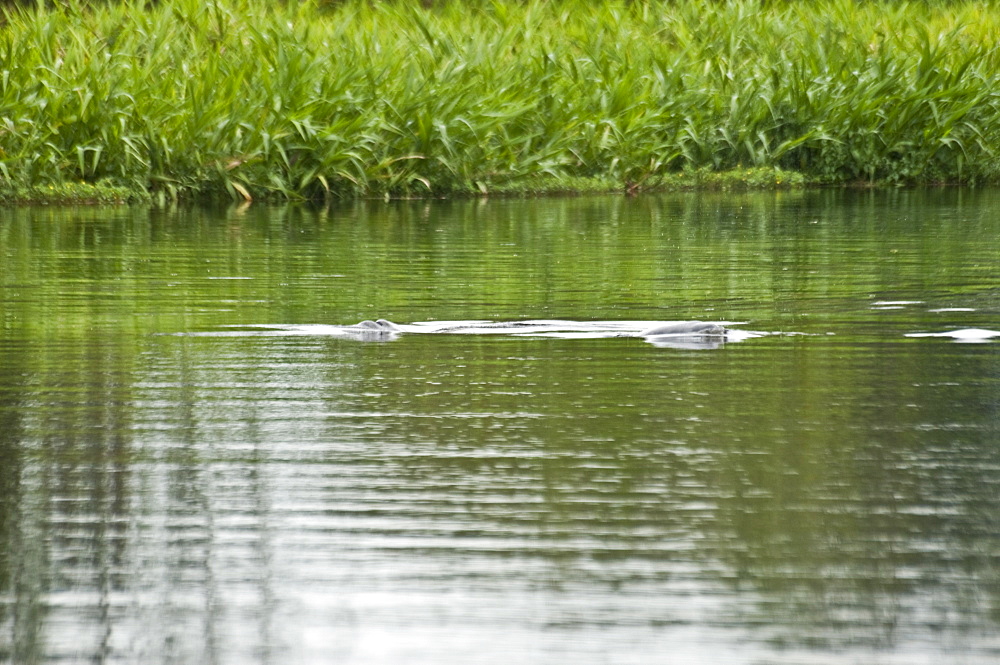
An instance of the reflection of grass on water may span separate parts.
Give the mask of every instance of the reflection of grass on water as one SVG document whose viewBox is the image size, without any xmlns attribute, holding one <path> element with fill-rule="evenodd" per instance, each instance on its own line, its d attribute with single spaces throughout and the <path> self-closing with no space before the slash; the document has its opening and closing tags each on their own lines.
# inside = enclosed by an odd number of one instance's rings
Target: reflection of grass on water
<svg viewBox="0 0 1000 665">
<path fill-rule="evenodd" d="M 998 174 L 1000 53 L 994 47 L 998 13 L 980 3 L 900 4 L 824 0 L 817 3 L 712 2 L 489 2 L 478 6 L 448 1 L 425 11 L 404 3 L 347 3 L 328 7 L 229 0 L 165 0 L 147 9 L 130 1 L 10 10 L 0 30 L 4 66 L 0 83 L 0 199 L 23 200 L 28 186 L 44 199 L 48 184 L 107 182 L 162 199 L 196 196 L 269 197 L 409 196 L 732 187 L 771 188 L 804 183 L 918 183 L 992 180 Z"/>
</svg>

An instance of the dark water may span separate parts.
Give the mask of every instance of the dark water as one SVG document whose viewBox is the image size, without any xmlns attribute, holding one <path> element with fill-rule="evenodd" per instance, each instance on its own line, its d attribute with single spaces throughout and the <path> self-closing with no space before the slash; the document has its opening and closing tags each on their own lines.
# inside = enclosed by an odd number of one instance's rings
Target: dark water
<svg viewBox="0 0 1000 665">
<path fill-rule="evenodd" d="M 455 664 L 498 663 L 976 664 L 1000 662 L 1000 340 L 981 333 L 970 343 L 907 334 L 1000 328 L 1000 191 L 946 191 L 376 204 L 321 211 L 288 208 L 169 212 L 127 209 L 17 209 L 0 211 L 0 663 L 242 663 Z M 744 322 L 739 328 L 781 333 L 700 350 L 659 347 L 636 338 L 426 334 L 368 343 L 297 329 L 381 317 L 404 323 L 465 319 L 611 321 L 702 320 Z M 279 334 L 250 334 L 267 323 Z"/>
</svg>

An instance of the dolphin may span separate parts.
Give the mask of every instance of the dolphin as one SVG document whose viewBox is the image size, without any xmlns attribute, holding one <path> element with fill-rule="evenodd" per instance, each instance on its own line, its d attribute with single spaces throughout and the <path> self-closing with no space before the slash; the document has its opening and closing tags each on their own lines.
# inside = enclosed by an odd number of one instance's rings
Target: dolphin
<svg viewBox="0 0 1000 665">
<path fill-rule="evenodd" d="M 502 334 L 517 336 L 571 338 L 617 337 L 640 338 L 653 345 L 674 348 L 717 348 L 729 343 L 776 333 L 746 331 L 726 327 L 722 324 L 699 321 L 679 321 L 658 323 L 638 321 L 599 321 L 537 320 L 498 322 L 484 320 L 462 321 L 433 321 L 405 324 L 397 324 L 385 319 L 376 319 L 345 325 L 307 324 L 263 324 L 237 327 L 263 328 L 262 334 L 281 334 L 275 331 L 283 331 L 288 334 L 326 335 L 366 342 L 389 342 L 409 333 Z M 1000 335 L 998 331 L 965 330 L 952 333 L 957 336 L 983 338 Z M 929 335 L 917 333 L 911 336 Z"/>
<path fill-rule="evenodd" d="M 384 319 L 379 319 L 375 321 L 369 320 L 363 320 L 357 324 L 339 327 L 342 332 L 351 337 L 364 341 L 392 340 L 397 338 L 402 331 L 400 327 L 393 323 Z"/>
<path fill-rule="evenodd" d="M 351 326 L 345 326 L 345 328 L 356 329 L 365 331 L 380 332 L 402 332 L 398 325 L 384 319 L 379 319 L 375 321 L 365 320 Z"/>
<path fill-rule="evenodd" d="M 669 346 L 680 344 L 702 346 L 707 343 L 718 345 L 726 341 L 727 329 L 720 324 L 698 321 L 681 321 L 660 324 L 639 333 L 619 333 L 614 336 L 641 337 L 658 345 Z M 353 325 L 339 326 L 338 330 L 345 336 L 364 341 L 387 341 L 397 339 L 403 332 L 426 332 L 422 330 L 414 330 L 415 326 L 401 326 L 385 319 L 365 320 Z M 517 334 L 522 334 L 522 330 L 547 323 L 526 321 L 524 322 L 473 322 L 469 325 L 447 326 L 425 331 L 440 333 L 463 332 L 473 333 L 485 330 L 507 330 Z"/>
<path fill-rule="evenodd" d="M 669 323 L 656 326 L 641 333 L 641 337 L 664 336 L 683 336 L 690 337 L 699 336 L 724 337 L 727 332 L 726 328 L 721 325 L 699 321 L 684 321 L 686 322 Z"/>
</svg>

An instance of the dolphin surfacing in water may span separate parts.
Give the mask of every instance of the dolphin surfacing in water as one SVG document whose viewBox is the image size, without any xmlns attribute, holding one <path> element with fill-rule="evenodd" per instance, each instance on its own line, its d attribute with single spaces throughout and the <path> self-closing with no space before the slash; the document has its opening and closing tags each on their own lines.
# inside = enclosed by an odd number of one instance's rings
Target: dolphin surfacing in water
<svg viewBox="0 0 1000 665">
<path fill-rule="evenodd" d="M 369 320 L 365 320 L 353 325 L 340 327 L 340 330 L 347 336 L 364 341 L 368 341 L 391 340 L 397 338 L 402 331 L 396 324 L 384 319 L 379 319 L 375 321 Z"/>
<path fill-rule="evenodd" d="M 356 324 L 336 327 L 342 336 L 362 341 L 392 341 L 405 332 L 455 333 L 505 332 L 521 335 L 533 328 L 540 334 L 551 334 L 566 327 L 572 328 L 586 325 L 578 322 L 538 321 L 498 322 L 479 321 L 471 322 L 467 325 L 452 325 L 438 326 L 432 329 L 420 329 L 419 325 L 398 325 L 384 319 L 364 320 Z M 698 321 L 676 321 L 656 325 L 644 331 L 629 332 L 605 331 L 608 336 L 640 337 L 659 345 L 693 344 L 700 348 L 707 343 L 716 346 L 725 342 L 729 331 L 721 324 Z"/>
<path fill-rule="evenodd" d="M 711 337 L 724 337 L 728 330 L 723 326 L 717 324 L 698 321 L 684 321 L 659 325 L 645 331 L 640 334 L 644 337 L 662 336 Z"/>
<path fill-rule="evenodd" d="M 360 322 L 352 326 L 345 326 L 345 328 L 376 332 L 401 332 L 400 328 L 395 324 L 385 319 L 379 319 L 375 321 L 365 320 Z"/>
</svg>

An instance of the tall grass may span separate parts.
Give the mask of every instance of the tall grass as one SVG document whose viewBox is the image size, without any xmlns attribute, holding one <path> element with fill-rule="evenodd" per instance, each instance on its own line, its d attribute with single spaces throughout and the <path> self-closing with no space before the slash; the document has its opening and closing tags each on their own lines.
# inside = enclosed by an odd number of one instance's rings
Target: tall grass
<svg viewBox="0 0 1000 665">
<path fill-rule="evenodd" d="M 837 0 L 787 4 L 753 0 L 552 1 L 448 3 L 427 11 L 404 4 L 349 1 L 332 9 L 246 0 L 163 0 L 151 8 L 132 0 L 89 6 L 71 2 L 50 8 L 8 10 L 0 30 L 0 187 L 101 180 L 170 197 L 225 193 L 236 198 L 446 194 L 489 190 L 547 179 L 595 178 L 624 187 L 652 186 L 678 170 L 768 167 L 800 171 L 822 182 L 995 181 L 1000 173 L 1000 6 L 986 2 L 920 3 Z"/>
</svg>

